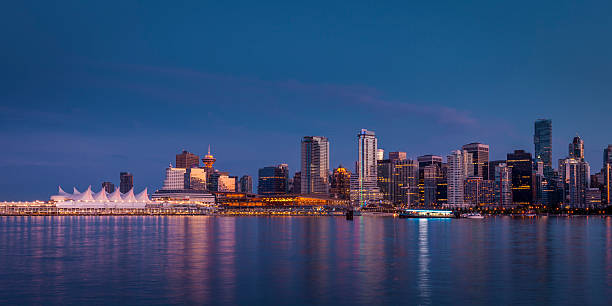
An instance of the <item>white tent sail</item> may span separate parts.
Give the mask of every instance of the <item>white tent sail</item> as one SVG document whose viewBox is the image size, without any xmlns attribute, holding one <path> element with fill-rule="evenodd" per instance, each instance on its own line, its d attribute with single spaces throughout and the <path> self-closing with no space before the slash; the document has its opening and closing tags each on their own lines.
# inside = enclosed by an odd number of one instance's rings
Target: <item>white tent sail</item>
<svg viewBox="0 0 612 306">
<path fill-rule="evenodd" d="M 148 191 L 146 187 L 142 192 L 136 195 L 136 198 L 138 202 L 148 202 L 150 201 L 148 195 Z"/>
<path fill-rule="evenodd" d="M 121 193 L 119 188 L 117 188 L 113 193 L 109 194 L 108 199 L 108 200 L 116 202 L 122 201 Z"/>
<path fill-rule="evenodd" d="M 81 192 L 80 193 L 76 187 L 73 187 L 73 193 L 74 195 L 78 195 L 82 193 Z"/>
<path fill-rule="evenodd" d="M 122 196 L 122 200 L 126 202 L 137 202 L 137 200 L 134 195 L 133 188 L 131 190 L 126 193 Z"/>
<path fill-rule="evenodd" d="M 92 189 L 91 191 L 91 184 L 86 191 L 80 194 L 74 198 L 74 200 L 79 201 L 94 201 Z"/>
<path fill-rule="evenodd" d="M 105 189 L 103 187 L 100 191 L 100 192 L 94 194 L 93 197 L 95 201 L 102 202 L 108 202 L 108 200 Z"/>
</svg>

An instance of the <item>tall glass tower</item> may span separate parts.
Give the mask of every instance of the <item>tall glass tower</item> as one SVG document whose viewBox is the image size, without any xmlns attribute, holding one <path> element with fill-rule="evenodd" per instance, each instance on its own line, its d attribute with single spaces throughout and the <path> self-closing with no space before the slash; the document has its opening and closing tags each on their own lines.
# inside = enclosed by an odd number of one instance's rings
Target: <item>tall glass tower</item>
<svg viewBox="0 0 612 306">
<path fill-rule="evenodd" d="M 366 205 L 371 202 L 380 200 L 380 191 L 377 185 L 377 152 L 378 146 L 377 139 L 374 132 L 363 128 L 357 136 L 358 140 L 358 157 L 356 165 L 356 175 L 351 177 L 351 202 L 357 205 L 362 206 Z"/>
<path fill-rule="evenodd" d="M 327 195 L 329 192 L 329 142 L 326 137 L 314 136 L 304 136 L 301 145 L 301 194 L 320 194 Z"/>
<path fill-rule="evenodd" d="M 543 170 L 545 178 L 551 178 L 553 173 L 552 162 L 552 121 L 548 119 L 540 119 L 535 121 L 534 128 L 534 134 L 535 156 L 536 161 L 543 161 Z"/>
</svg>

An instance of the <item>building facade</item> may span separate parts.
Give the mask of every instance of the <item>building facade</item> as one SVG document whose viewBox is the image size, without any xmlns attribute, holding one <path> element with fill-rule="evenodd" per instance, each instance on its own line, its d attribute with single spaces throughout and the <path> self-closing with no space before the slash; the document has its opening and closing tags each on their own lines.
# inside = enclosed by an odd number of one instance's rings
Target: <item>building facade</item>
<svg viewBox="0 0 612 306">
<path fill-rule="evenodd" d="M 243 175 L 240 179 L 239 181 L 240 189 L 239 191 L 245 193 L 253 193 L 253 180 L 251 176 L 247 175 Z"/>
<path fill-rule="evenodd" d="M 281 165 L 265 167 L 258 170 L 258 194 L 263 195 L 282 195 L 288 193 L 288 164 L 279 164 Z"/>
<path fill-rule="evenodd" d="M 102 184 L 102 188 L 108 193 L 113 193 L 115 190 L 115 185 L 111 182 L 103 182 Z"/>
<path fill-rule="evenodd" d="M 383 200 L 387 203 L 394 206 L 405 207 L 414 206 L 418 204 L 418 164 L 415 160 L 401 159 L 386 159 L 378 161 L 378 165 L 377 176 L 378 184 Z"/>
<path fill-rule="evenodd" d="M 567 158 L 559 161 L 559 171 L 561 178 L 563 193 L 562 203 L 566 206 L 573 208 L 586 208 L 586 192 L 590 185 L 590 167 L 588 163 L 582 160 L 571 158 Z"/>
<path fill-rule="evenodd" d="M 568 155 L 569 157 L 580 161 L 584 161 L 584 141 L 578 136 L 577 135 L 569 145 Z"/>
<path fill-rule="evenodd" d="M 176 155 L 176 168 L 198 168 L 199 166 L 199 156 L 184 150 L 179 154 Z"/>
<path fill-rule="evenodd" d="M 356 164 L 356 174 L 351 177 L 351 201 L 353 205 L 364 206 L 372 202 L 377 202 L 381 200 L 380 190 L 377 185 L 377 152 L 378 146 L 377 139 L 374 132 L 363 128 L 357 136 L 358 142 L 358 158 Z"/>
<path fill-rule="evenodd" d="M 120 192 L 122 193 L 126 193 L 130 191 L 133 187 L 133 176 L 131 173 L 125 172 L 121 172 L 120 175 Z"/>
<path fill-rule="evenodd" d="M 462 149 L 466 151 L 472 155 L 473 171 L 473 176 L 481 177 L 484 181 L 489 179 L 489 169 L 488 171 L 489 163 L 489 145 L 484 144 L 480 143 L 471 143 L 463 146 Z"/>
<path fill-rule="evenodd" d="M 513 206 L 512 189 L 512 169 L 506 163 L 500 163 L 495 166 L 494 171 L 494 185 L 495 201 L 495 205 L 501 208 L 504 208 Z"/>
<path fill-rule="evenodd" d="M 325 195 L 329 194 L 329 179 L 328 175 L 329 171 L 329 142 L 326 137 L 314 136 L 306 136 L 302 139 L 301 146 L 301 187 L 300 189 L 302 194 L 314 194 Z"/>
<path fill-rule="evenodd" d="M 535 195 L 533 171 L 533 162 L 531 154 L 522 150 L 516 150 L 512 153 L 507 154 L 507 164 L 512 170 L 512 196 L 514 205 L 526 205 L 533 204 Z"/>
<path fill-rule="evenodd" d="M 330 197 L 348 200 L 350 199 L 350 184 L 351 172 L 344 168 L 340 165 L 338 168 L 334 169 L 332 176 L 331 182 Z"/>
<path fill-rule="evenodd" d="M 536 161 L 542 161 L 544 169 L 543 169 L 545 177 L 550 180 L 553 171 L 552 164 L 552 121 L 547 119 L 540 119 L 535 121 L 534 128 L 534 144 L 535 150 L 534 152 Z"/>
<path fill-rule="evenodd" d="M 473 162 L 471 156 L 467 151 L 461 150 L 455 150 L 447 157 L 448 163 L 448 206 L 455 208 L 463 208 L 468 206 L 464 200 L 464 180 L 473 174 Z"/>
</svg>

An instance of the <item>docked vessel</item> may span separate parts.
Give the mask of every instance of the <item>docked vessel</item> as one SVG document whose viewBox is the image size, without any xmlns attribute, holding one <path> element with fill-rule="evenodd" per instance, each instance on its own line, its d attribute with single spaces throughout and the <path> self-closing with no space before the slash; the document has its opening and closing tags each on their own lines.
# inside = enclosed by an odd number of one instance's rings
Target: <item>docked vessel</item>
<svg viewBox="0 0 612 306">
<path fill-rule="evenodd" d="M 461 215 L 462 218 L 475 219 L 482 219 L 485 217 L 479 213 L 466 213 Z"/>
<path fill-rule="evenodd" d="M 407 209 L 399 212 L 399 218 L 457 218 L 453 211 L 447 210 L 439 210 L 417 209 Z"/>
</svg>

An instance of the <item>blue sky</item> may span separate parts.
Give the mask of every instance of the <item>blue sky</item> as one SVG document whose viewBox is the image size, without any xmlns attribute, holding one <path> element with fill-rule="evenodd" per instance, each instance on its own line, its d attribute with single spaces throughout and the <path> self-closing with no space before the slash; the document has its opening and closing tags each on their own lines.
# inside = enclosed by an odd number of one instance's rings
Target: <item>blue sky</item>
<svg viewBox="0 0 612 306">
<path fill-rule="evenodd" d="M 381 147 L 388 151 L 404 150 L 412 157 L 428 153 L 446 155 L 463 144 L 478 141 L 490 144 L 492 159 L 501 159 L 515 148 L 533 152 L 533 120 L 544 117 L 553 119 L 554 159 L 564 157 L 572 137 L 578 133 L 585 139 L 586 156 L 596 173 L 600 168 L 603 148 L 612 141 L 609 119 L 612 112 L 612 22 L 610 1 L 387 1 L 311 1 L 301 4 L 286 2 L 199 1 L 175 3 L 147 1 L 64 1 L 59 3 L 18 1 L 4 4 L 0 14 L 0 26 L 3 42 L 0 52 L 0 172 L 0 200 L 45 199 L 59 186 L 84 188 L 109 179 L 117 184 L 119 171 L 133 171 L 136 188 L 160 188 L 165 168 L 183 148 L 201 155 L 210 143 L 219 168 L 235 175 L 249 174 L 255 177 L 259 167 L 285 162 L 293 173 L 298 168 L 300 137 L 310 134 L 330 137 L 332 165 L 354 165 L 357 133 L 362 127 L 376 131 Z"/>
</svg>

